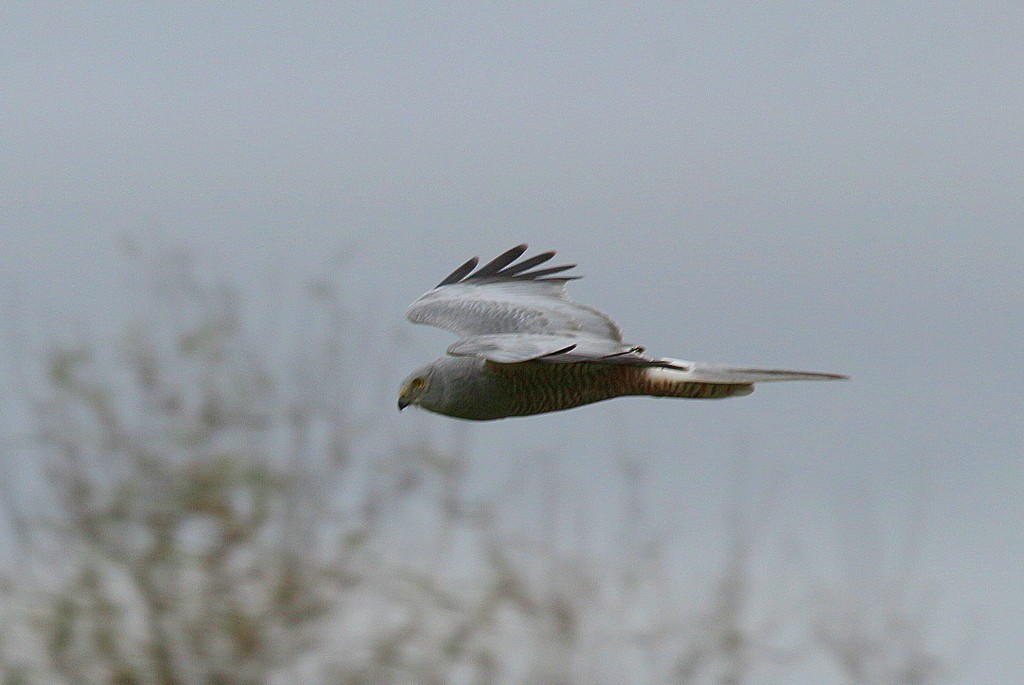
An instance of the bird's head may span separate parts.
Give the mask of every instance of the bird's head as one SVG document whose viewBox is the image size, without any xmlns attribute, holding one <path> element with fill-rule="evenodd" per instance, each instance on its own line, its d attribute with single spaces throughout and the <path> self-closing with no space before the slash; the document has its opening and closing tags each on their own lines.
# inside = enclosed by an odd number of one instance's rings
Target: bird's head
<svg viewBox="0 0 1024 685">
<path fill-rule="evenodd" d="M 433 369 L 433 364 L 420 368 L 408 376 L 403 382 L 399 392 L 398 405 L 399 411 L 410 405 L 419 404 L 421 399 L 428 390 Z"/>
</svg>

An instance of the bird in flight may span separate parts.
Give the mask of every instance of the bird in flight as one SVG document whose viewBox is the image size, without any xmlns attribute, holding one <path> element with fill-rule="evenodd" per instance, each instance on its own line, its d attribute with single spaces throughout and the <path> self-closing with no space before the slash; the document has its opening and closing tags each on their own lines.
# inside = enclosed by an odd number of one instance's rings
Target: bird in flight
<svg viewBox="0 0 1024 685">
<path fill-rule="evenodd" d="M 566 294 L 566 283 L 579 277 L 563 275 L 575 265 L 536 268 L 554 258 L 554 250 L 520 260 L 527 250 L 526 244 L 513 247 L 478 269 L 478 258 L 468 260 L 408 307 L 407 316 L 413 323 L 432 325 L 453 332 L 462 338 L 448 347 L 446 355 L 415 371 L 402 384 L 398 401 L 399 410 L 413 404 L 439 414 L 470 420 L 488 420 L 558 411 L 621 396 L 643 396 L 712 399 L 749 395 L 758 382 L 847 379 L 838 374 L 751 368 L 647 356 L 643 347 L 623 342 L 619 328 L 608 316 L 594 308 L 570 301 Z"/>
</svg>

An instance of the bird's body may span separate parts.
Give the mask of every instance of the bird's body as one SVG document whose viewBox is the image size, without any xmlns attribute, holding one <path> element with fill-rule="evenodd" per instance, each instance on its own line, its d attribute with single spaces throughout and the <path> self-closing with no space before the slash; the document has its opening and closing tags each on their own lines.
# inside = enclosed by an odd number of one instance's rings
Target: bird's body
<svg viewBox="0 0 1024 685">
<path fill-rule="evenodd" d="M 620 396 L 641 395 L 660 397 L 715 399 L 753 393 L 753 384 L 727 384 L 687 381 L 685 371 L 659 367 L 591 364 L 582 362 L 559 364 L 531 361 L 509 364 L 494 363 L 479 357 L 449 357 L 436 360 L 430 369 L 446 379 L 437 386 L 441 391 L 420 404 L 431 411 L 463 419 L 484 420 L 537 414 L 569 409 Z"/>
<path fill-rule="evenodd" d="M 400 391 L 399 408 L 414 404 L 437 413 L 463 419 L 486 420 L 558 411 L 621 396 L 639 395 L 704 399 L 714 399 L 751 394 L 755 382 L 794 380 L 830 380 L 846 378 L 837 374 L 749 368 L 645 356 L 643 347 L 623 343 L 618 327 L 599 310 L 574 303 L 565 296 L 565 283 L 573 277 L 553 276 L 573 266 L 534 269 L 555 255 L 551 251 L 516 263 L 527 248 L 521 244 L 476 270 L 477 259 L 470 260 L 410 306 L 407 316 L 415 323 L 427 323 L 451 330 L 464 337 L 449 347 L 448 354 L 411 374 Z"/>
</svg>

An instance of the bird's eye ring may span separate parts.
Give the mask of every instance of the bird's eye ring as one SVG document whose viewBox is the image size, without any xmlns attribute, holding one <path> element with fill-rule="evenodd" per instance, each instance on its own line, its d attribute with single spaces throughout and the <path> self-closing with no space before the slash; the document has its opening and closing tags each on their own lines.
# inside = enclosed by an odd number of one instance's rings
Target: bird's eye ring
<svg viewBox="0 0 1024 685">
<path fill-rule="evenodd" d="M 411 381 L 411 387 L 417 390 L 422 388 L 424 384 L 424 380 L 421 378 L 416 378 Z"/>
</svg>

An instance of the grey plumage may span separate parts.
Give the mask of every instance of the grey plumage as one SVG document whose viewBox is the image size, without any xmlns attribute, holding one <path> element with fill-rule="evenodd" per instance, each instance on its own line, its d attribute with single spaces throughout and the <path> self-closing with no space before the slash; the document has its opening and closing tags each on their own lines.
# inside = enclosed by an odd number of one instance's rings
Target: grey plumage
<svg viewBox="0 0 1024 685">
<path fill-rule="evenodd" d="M 843 375 L 728 366 L 646 356 L 642 347 L 625 343 L 616 324 L 600 311 L 568 300 L 564 284 L 578 277 L 561 275 L 576 265 L 535 268 L 555 257 L 553 250 L 519 261 L 528 246 L 519 244 L 477 269 L 478 258 L 468 260 L 410 306 L 406 316 L 413 322 L 436 326 L 456 333 L 462 339 L 448 347 L 447 355 L 409 375 L 400 390 L 399 407 L 416 404 L 435 412 L 460 418 L 484 420 L 556 411 L 620 396 L 641 395 L 711 399 L 750 394 L 755 382 L 845 379 Z"/>
</svg>

